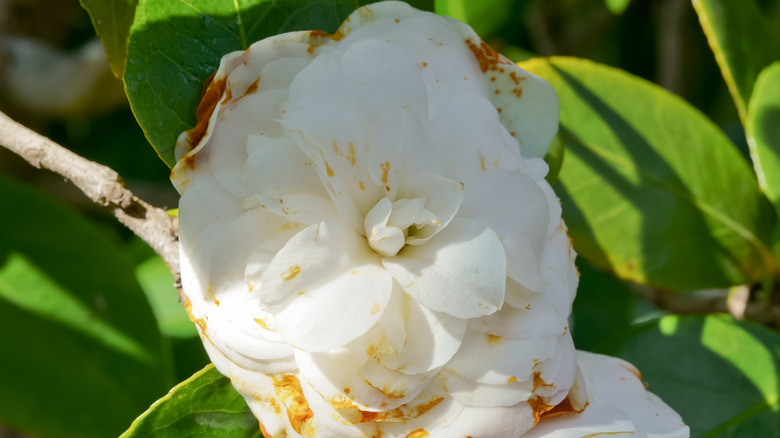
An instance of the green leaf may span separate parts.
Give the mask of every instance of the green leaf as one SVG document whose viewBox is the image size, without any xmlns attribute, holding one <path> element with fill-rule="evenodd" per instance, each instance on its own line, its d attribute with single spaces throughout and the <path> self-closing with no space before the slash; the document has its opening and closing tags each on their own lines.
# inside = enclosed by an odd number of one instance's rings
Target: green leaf
<svg viewBox="0 0 780 438">
<path fill-rule="evenodd" d="M 197 337 L 197 331 L 185 310 L 183 303 L 179 302 L 177 289 L 173 285 L 173 276 L 164 261 L 157 255 L 151 255 L 136 266 L 136 276 L 148 299 L 157 320 L 160 330 L 164 335 L 178 338 Z"/>
<path fill-rule="evenodd" d="M 724 316 L 669 316 L 635 327 L 599 348 L 598 352 L 618 356 L 631 362 L 638 367 L 649 390 L 658 395 L 681 415 L 690 428 L 692 437 L 780 437 L 780 382 L 777 377 L 780 366 L 780 334 L 751 323 L 737 321 L 730 317 Z"/>
<path fill-rule="evenodd" d="M 756 79 L 763 68 L 776 60 L 780 60 L 780 32 L 776 22 L 772 22 L 762 10 L 755 0 L 692 0 L 705 34 L 737 107 L 741 120 L 745 121 L 747 107 Z"/>
<path fill-rule="evenodd" d="M 776 209 L 780 212 L 780 62 L 775 62 L 761 73 L 756 83 L 749 105 L 746 126 L 746 131 L 755 169 L 760 185 L 769 198 L 774 202 Z"/>
<path fill-rule="evenodd" d="M 131 25 L 132 25 L 138 0 L 79 0 L 81 5 L 89 14 L 93 25 L 102 42 L 113 73 L 118 79 L 123 77 L 127 55 L 128 39 Z"/>
<path fill-rule="evenodd" d="M 512 0 L 484 0 L 480 1 L 462 0 L 435 0 L 435 10 L 437 14 L 451 17 L 468 24 L 474 29 L 476 33 L 484 38 L 491 34 L 507 22 L 511 16 Z"/>
<path fill-rule="evenodd" d="M 233 388 L 229 380 L 218 372 L 211 364 L 173 388 L 170 393 L 156 402 L 130 426 L 120 438 L 174 438 L 199 436 L 206 437 L 235 438 L 262 437 L 257 421 L 249 409 L 244 398 Z"/>
<path fill-rule="evenodd" d="M 777 221 L 771 205 L 762 194 L 747 161 L 715 125 L 687 103 L 657 86 L 621 71 L 588 61 L 571 58 L 532 59 L 520 65 L 552 82 L 561 102 L 561 136 L 567 149 L 556 190 L 563 202 L 563 212 L 577 251 L 597 268 L 614 271 L 619 277 L 658 287 L 683 290 L 728 286 L 756 281 L 776 271 L 776 261 L 767 245 Z"/>
<path fill-rule="evenodd" d="M 116 436 L 141 411 L 171 386 L 173 370 L 169 362 L 170 352 L 162 339 L 150 308 L 133 274 L 133 267 L 114 243 L 77 213 L 44 195 L 0 176 L 0 203 L 4 212 L 0 217 L 0 332 L 0 351 L 2 375 L 0 379 L 0 424 L 42 437 L 95 437 Z"/>
<path fill-rule="evenodd" d="M 171 168 L 175 163 L 173 148 L 178 134 L 195 126 L 195 111 L 200 101 L 204 81 L 216 70 L 223 55 L 233 51 L 245 49 L 254 42 L 276 34 L 297 30 L 320 30 L 334 33 L 340 24 L 358 5 L 357 0 L 237 0 L 232 2 L 204 0 L 174 0 L 168 1 L 140 0 L 130 35 L 127 64 L 124 76 L 125 87 L 133 112 L 151 144 L 166 164 Z"/>
<path fill-rule="evenodd" d="M 626 283 L 606 272 L 597 270 L 581 257 L 576 260 L 580 280 L 570 319 L 572 335 L 576 346 L 580 349 L 589 350 L 598 344 L 612 337 L 630 326 L 633 318 L 635 303 L 634 293 Z"/>
</svg>

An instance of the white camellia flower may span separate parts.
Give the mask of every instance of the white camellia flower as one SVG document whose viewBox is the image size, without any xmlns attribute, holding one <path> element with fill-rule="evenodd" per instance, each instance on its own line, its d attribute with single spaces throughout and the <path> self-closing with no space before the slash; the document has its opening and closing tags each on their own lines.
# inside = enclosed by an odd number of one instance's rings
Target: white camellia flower
<svg viewBox="0 0 780 438">
<path fill-rule="evenodd" d="M 558 128 L 558 102 L 552 87 L 494 52 L 466 25 L 392 1 L 360 8 L 331 36 L 318 31 L 287 33 L 252 44 L 249 50 L 225 55 L 198 108 L 198 125 L 179 137 L 173 180 L 179 192 L 182 277 L 187 306 L 214 364 L 246 398 L 267 437 L 578 437 L 601 433 L 672 437 L 689 435 L 679 416 L 643 387 L 633 366 L 619 360 L 575 351 L 567 322 L 579 277 L 557 199 L 544 177 L 549 169 L 541 159 Z"/>
</svg>

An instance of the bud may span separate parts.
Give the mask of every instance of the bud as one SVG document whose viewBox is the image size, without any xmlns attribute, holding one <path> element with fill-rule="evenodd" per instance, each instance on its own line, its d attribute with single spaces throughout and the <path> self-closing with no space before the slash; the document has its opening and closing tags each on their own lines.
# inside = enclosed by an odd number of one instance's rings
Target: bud
<svg viewBox="0 0 780 438">
<path fill-rule="evenodd" d="M 558 127 L 558 103 L 553 87 L 494 52 L 467 25 L 395 2 L 383 2 L 356 10 L 332 36 L 318 31 L 288 33 L 257 42 L 246 51 L 225 55 L 199 106 L 197 126 L 179 136 L 173 181 L 180 193 L 181 276 L 188 309 L 214 364 L 247 400 L 267 437 L 458 437 L 581 436 L 597 432 L 628 431 L 683 437 L 688 432 L 678 416 L 643 388 L 630 365 L 616 359 L 575 352 L 567 322 L 578 281 L 574 257 L 556 196 L 544 178 L 548 169 L 542 158 Z"/>
</svg>

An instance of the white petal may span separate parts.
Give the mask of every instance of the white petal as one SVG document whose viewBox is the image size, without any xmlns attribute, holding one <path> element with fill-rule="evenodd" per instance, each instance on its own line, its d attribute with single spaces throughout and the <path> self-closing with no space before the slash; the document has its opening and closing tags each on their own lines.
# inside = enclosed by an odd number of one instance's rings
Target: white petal
<svg viewBox="0 0 780 438">
<path fill-rule="evenodd" d="M 343 222 L 327 221 L 307 228 L 296 235 L 279 251 L 261 277 L 260 299 L 272 308 L 276 321 L 278 330 L 290 344 L 308 351 L 324 351 L 344 345 L 366 332 L 381 316 L 392 292 L 392 279 L 379 263 L 378 255 L 369 250 L 364 239 Z"/>
<path fill-rule="evenodd" d="M 389 368 L 411 374 L 418 373 L 424 373 L 441 366 L 448 362 L 459 349 L 466 330 L 467 321 L 453 317 L 447 314 L 433 311 L 421 305 L 411 298 L 404 294 L 403 308 L 406 321 L 406 338 L 404 348 L 397 354 L 377 354 L 380 363 Z"/>
<path fill-rule="evenodd" d="M 506 260 L 503 248 L 495 233 L 481 224 L 467 219 L 455 218 L 450 224 L 427 243 L 421 246 L 406 246 L 397 256 L 385 258 L 382 262 L 403 289 L 420 303 L 433 310 L 446 313 L 459 318 L 470 318 L 495 312 L 503 304 L 506 275 Z"/>
<path fill-rule="evenodd" d="M 491 384 L 479 383 L 459 376 L 447 370 L 443 370 L 439 377 L 444 380 L 451 396 L 461 403 L 468 406 L 482 406 L 486 407 L 497 406 L 512 406 L 518 403 L 527 401 L 532 394 L 533 385 L 533 381 L 516 381 L 506 382 L 499 384 Z"/>
<path fill-rule="evenodd" d="M 529 379 L 536 364 L 552 357 L 555 352 L 557 337 L 549 337 L 526 339 L 512 339 L 483 334 L 468 330 L 464 338 L 462 347 L 444 368 L 460 376 L 477 382 L 491 384 L 500 384 L 515 380 L 524 381 Z"/>
<path fill-rule="evenodd" d="M 678 414 L 652 393 L 646 391 L 634 367 L 621 359 L 578 351 L 578 361 L 588 389 L 588 405 L 582 413 L 571 413 L 543 420 L 525 435 L 532 438 L 540 437 L 551 438 L 581 438 L 598 434 L 613 434 L 624 433 L 628 436 L 678 438 L 688 437 L 690 432 Z"/>
<path fill-rule="evenodd" d="M 478 438 L 520 438 L 533 424 L 533 417 L 531 408 L 525 403 L 520 403 L 514 406 L 504 407 L 476 407 L 466 406 L 453 422 L 446 427 L 430 435 L 431 438 L 445 438 L 467 436 Z"/>
<path fill-rule="evenodd" d="M 425 200 L 424 207 L 436 216 L 436 223 L 425 226 L 410 232 L 406 242 L 412 245 L 422 245 L 429 241 L 431 237 L 446 227 L 456 215 L 464 198 L 463 186 L 460 182 L 429 173 L 421 173 L 409 177 L 406 187 L 400 195 L 405 198 L 421 198 Z"/>
<path fill-rule="evenodd" d="M 466 181 L 463 203 L 459 212 L 459 217 L 470 218 L 486 225 L 497 234 L 505 250 L 507 259 L 507 275 L 529 289 L 536 291 L 542 291 L 543 282 L 539 268 L 539 263 L 546 241 L 550 218 L 546 199 L 544 193 L 534 181 L 522 173 L 508 170 L 492 169 L 487 171 L 473 173 Z"/>
<path fill-rule="evenodd" d="M 522 169 L 525 165 L 516 142 L 500 123 L 496 109 L 484 95 L 465 93 L 459 93 L 451 96 L 435 116 L 430 125 L 431 134 L 435 140 L 435 146 L 445 159 L 445 176 L 455 178 L 474 172 L 497 168 L 513 170 Z"/>
<path fill-rule="evenodd" d="M 483 59 L 494 57 L 497 63 L 492 63 L 487 69 L 483 68 L 484 75 L 488 89 L 488 95 L 495 108 L 501 108 L 500 115 L 501 123 L 519 143 L 523 156 L 540 158 L 545 155 L 558 129 L 559 113 L 559 104 L 554 88 L 545 80 L 526 71 L 483 44 L 478 50 L 474 44 L 474 53 Z"/>
<path fill-rule="evenodd" d="M 310 225 L 329 219 L 338 218 L 338 214 L 310 161 L 288 138 L 284 137 L 275 139 L 257 134 L 248 137 L 248 146 L 252 151 L 243 168 L 241 191 L 246 207 L 258 206 L 285 217 L 290 220 Z"/>
<path fill-rule="evenodd" d="M 530 293 L 528 303 L 523 307 L 505 306 L 498 312 L 469 320 L 469 328 L 481 333 L 518 339 L 528 339 L 538 337 L 554 336 L 563 334 L 568 326 L 568 314 L 559 314 L 557 309 L 547 303 L 543 294 Z"/>
</svg>

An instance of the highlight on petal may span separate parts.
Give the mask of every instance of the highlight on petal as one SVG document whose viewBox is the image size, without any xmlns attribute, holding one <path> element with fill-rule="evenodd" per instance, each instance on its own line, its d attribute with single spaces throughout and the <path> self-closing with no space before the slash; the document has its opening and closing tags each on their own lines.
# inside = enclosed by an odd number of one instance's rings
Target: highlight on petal
<svg viewBox="0 0 780 438">
<path fill-rule="evenodd" d="M 394 257 L 384 258 L 382 262 L 404 291 L 428 308 L 460 318 L 470 318 L 495 312 L 503 304 L 506 273 L 506 259 L 503 248 L 498 238 L 493 231 L 481 224 L 472 220 L 455 218 L 449 225 L 423 246 L 408 246 Z"/>
<path fill-rule="evenodd" d="M 390 299 L 393 284 L 390 274 L 381 267 L 378 256 L 369 249 L 362 238 L 342 221 L 327 221 L 309 227 L 297 234 L 279 251 L 261 276 L 260 299 L 274 314 L 278 330 L 285 340 L 295 347 L 310 351 L 324 351 L 344 345 L 364 333 L 381 317 L 383 309 Z"/>
</svg>

